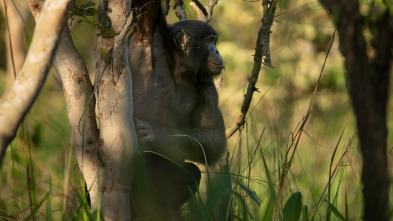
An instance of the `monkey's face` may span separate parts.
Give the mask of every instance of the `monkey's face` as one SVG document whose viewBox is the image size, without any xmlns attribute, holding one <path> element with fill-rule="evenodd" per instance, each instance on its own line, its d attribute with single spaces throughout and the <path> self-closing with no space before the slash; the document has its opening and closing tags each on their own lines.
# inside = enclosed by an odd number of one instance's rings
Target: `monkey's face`
<svg viewBox="0 0 393 221">
<path fill-rule="evenodd" d="M 223 60 L 217 48 L 216 47 L 217 35 L 210 35 L 205 38 L 205 44 L 208 51 L 207 59 L 206 64 L 206 71 L 212 75 L 216 75 L 220 74 L 223 68 Z"/>
<path fill-rule="evenodd" d="M 176 46 L 183 58 L 183 64 L 184 64 L 191 69 L 201 73 L 208 76 L 199 76 L 202 77 L 207 77 L 212 75 L 216 75 L 220 74 L 223 68 L 223 60 L 216 46 L 218 36 L 214 29 L 208 24 L 204 22 L 198 21 L 192 21 L 188 20 L 177 23 L 174 26 L 174 31 L 173 40 Z"/>
</svg>

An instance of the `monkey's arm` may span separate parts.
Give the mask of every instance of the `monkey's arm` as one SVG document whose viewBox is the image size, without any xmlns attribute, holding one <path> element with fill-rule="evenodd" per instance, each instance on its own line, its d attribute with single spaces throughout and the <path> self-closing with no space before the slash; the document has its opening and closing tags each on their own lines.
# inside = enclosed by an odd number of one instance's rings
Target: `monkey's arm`
<svg viewBox="0 0 393 221">
<path fill-rule="evenodd" d="M 162 154 L 171 159 L 178 162 L 185 159 L 201 163 L 205 163 L 205 155 L 208 164 L 212 164 L 217 161 L 224 151 L 226 147 L 225 131 L 224 124 L 221 113 L 217 105 L 218 101 L 217 94 L 214 84 L 209 82 L 207 85 L 201 85 L 201 89 L 202 99 L 194 111 L 192 118 L 192 124 L 190 128 L 170 128 L 152 124 L 139 120 L 136 121 L 138 133 L 142 142 L 145 143 L 146 150 L 153 151 Z"/>
<path fill-rule="evenodd" d="M 166 29 L 167 27 L 166 20 L 161 8 L 161 4 L 160 0 L 134 0 L 132 3 L 132 8 L 136 8 L 139 9 L 137 24 L 136 34 L 134 35 L 133 40 L 135 43 L 145 41 L 147 40 L 150 44 L 153 40 L 156 29 L 158 27 L 162 29 Z"/>
<path fill-rule="evenodd" d="M 192 116 L 192 126 L 189 130 L 179 131 L 191 136 L 189 137 L 178 137 L 177 141 L 183 146 L 182 150 L 191 152 L 185 153 L 187 159 L 203 163 L 205 163 L 203 152 L 201 152 L 201 148 L 203 148 L 208 163 L 210 164 L 216 162 L 224 152 L 226 147 L 226 143 L 224 122 L 220 111 L 218 108 L 218 97 L 216 89 L 212 79 L 211 81 L 198 84 L 199 89 L 202 97 Z"/>
</svg>

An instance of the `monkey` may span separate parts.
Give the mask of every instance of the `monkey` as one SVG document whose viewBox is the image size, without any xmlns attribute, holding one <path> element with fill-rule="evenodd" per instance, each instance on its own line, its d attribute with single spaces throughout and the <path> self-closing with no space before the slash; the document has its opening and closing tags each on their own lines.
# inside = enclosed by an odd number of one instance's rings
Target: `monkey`
<svg viewBox="0 0 393 221">
<path fill-rule="evenodd" d="M 223 60 L 216 46 L 218 36 L 214 28 L 205 22 L 188 20 L 168 25 L 161 8 L 160 0 L 134 0 L 131 7 L 141 8 L 136 31 L 129 43 L 128 53 L 129 63 L 131 67 L 134 105 L 134 116 L 140 151 L 135 160 L 135 174 L 132 186 L 132 197 L 131 201 L 133 213 L 137 219 L 160 220 L 173 220 L 178 218 L 177 210 L 197 192 L 201 176 L 201 172 L 196 165 L 184 160 L 211 165 L 221 157 L 226 148 L 225 130 L 222 115 L 218 107 L 218 96 L 214 83 L 214 77 L 220 74 L 223 68 Z"/>
</svg>

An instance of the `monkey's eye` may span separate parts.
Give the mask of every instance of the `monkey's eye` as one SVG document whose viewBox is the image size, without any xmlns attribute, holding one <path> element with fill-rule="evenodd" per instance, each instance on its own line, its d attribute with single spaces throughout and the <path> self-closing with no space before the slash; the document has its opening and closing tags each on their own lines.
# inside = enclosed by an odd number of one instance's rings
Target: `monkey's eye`
<svg viewBox="0 0 393 221">
<path fill-rule="evenodd" d="M 209 44 L 213 44 L 211 43 L 215 44 L 217 39 L 216 37 L 208 37 L 207 39 L 207 43 Z"/>
</svg>

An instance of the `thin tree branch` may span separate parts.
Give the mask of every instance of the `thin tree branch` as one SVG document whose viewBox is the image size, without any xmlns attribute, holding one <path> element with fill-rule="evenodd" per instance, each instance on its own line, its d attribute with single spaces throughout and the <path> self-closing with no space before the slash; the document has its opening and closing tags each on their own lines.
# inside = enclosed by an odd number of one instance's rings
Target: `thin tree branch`
<svg viewBox="0 0 393 221">
<path fill-rule="evenodd" d="M 214 6 L 218 3 L 218 0 L 209 0 L 208 3 L 208 7 L 207 5 L 206 9 L 208 13 L 206 22 L 210 22 L 213 14 L 213 10 Z"/>
<path fill-rule="evenodd" d="M 193 0 L 193 2 L 188 3 L 192 6 L 195 11 L 197 15 L 197 19 L 208 23 L 210 22 L 213 14 L 213 9 L 216 4 L 217 6 L 218 0 L 209 0 L 208 2 L 208 6 L 204 7 L 199 1 L 200 0 Z"/>
<path fill-rule="evenodd" d="M 198 7 L 199 11 L 203 13 L 202 14 L 206 17 L 208 17 L 209 14 L 208 13 L 205 7 L 197 0 L 193 0 L 194 4 Z"/>
<path fill-rule="evenodd" d="M 245 98 L 242 105 L 240 113 L 236 120 L 226 131 L 226 136 L 228 140 L 245 122 L 245 117 L 249 109 L 251 103 L 252 97 L 254 92 L 259 90 L 255 86 L 258 78 L 262 63 L 267 66 L 271 66 L 270 51 L 270 41 L 271 27 L 273 24 L 276 7 L 278 0 L 274 0 L 270 2 L 266 0 L 263 0 L 262 4 L 264 9 L 262 21 L 262 25 L 259 31 L 255 50 L 254 61 L 252 72 L 247 89 L 247 93 L 245 94 Z"/>
<path fill-rule="evenodd" d="M 99 140 L 95 112 L 95 98 L 93 92 L 93 87 L 83 59 L 73 44 L 66 19 L 65 20 L 63 30 L 60 37 L 58 48 L 54 57 L 54 66 L 62 80 L 63 90 L 67 105 L 69 122 L 73 143 L 78 162 L 83 172 L 83 166 L 86 161 L 82 160 L 83 156 L 83 152 L 95 153 L 96 146 Z M 40 8 L 36 8 L 33 15 L 36 20 L 39 20 L 41 13 Z M 41 4 L 42 4 L 44 0 L 35 0 Z M 90 163 L 96 163 L 96 160 Z"/>
<path fill-rule="evenodd" d="M 184 11 L 184 4 L 182 0 L 175 0 L 175 4 L 173 8 L 174 8 L 175 12 L 175 14 L 179 19 L 179 21 L 182 21 L 187 20 L 187 16 L 185 12 Z"/>
<path fill-rule="evenodd" d="M 0 169 L 9 144 L 15 136 L 18 128 L 24 117 L 30 109 L 39 93 L 46 79 L 51 63 L 59 38 L 60 33 L 63 26 L 67 6 L 70 0 L 50 0 L 45 3 L 43 10 L 42 17 L 39 21 L 36 27 L 30 49 L 25 62 L 21 70 L 10 89 L 6 91 L 0 99 L 0 146 L 1 150 L 0 155 Z M 29 1 L 29 5 L 34 5 L 34 1 Z"/>
</svg>

